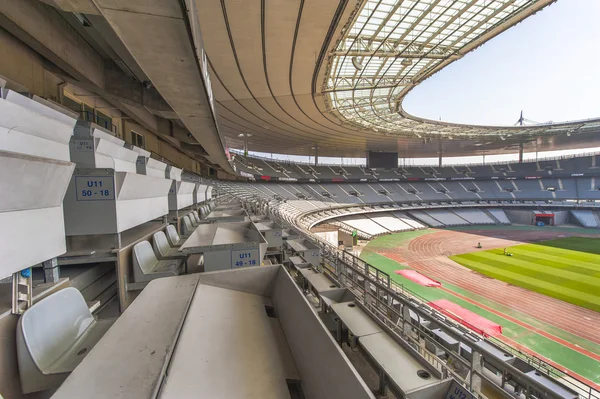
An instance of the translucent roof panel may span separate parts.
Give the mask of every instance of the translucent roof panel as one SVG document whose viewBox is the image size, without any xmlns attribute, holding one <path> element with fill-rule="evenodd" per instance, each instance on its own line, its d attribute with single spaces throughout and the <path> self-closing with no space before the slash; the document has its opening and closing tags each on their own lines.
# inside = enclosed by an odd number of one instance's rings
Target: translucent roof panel
<svg viewBox="0 0 600 399">
<path fill-rule="evenodd" d="M 467 53 L 495 35 L 549 4 L 553 0 L 366 0 L 354 18 L 350 27 L 338 41 L 330 55 L 322 91 L 327 93 L 329 112 L 358 128 L 366 128 L 389 134 L 413 134 L 417 128 L 415 121 L 406 122 L 407 118 L 399 112 L 401 101 L 411 88 L 446 65 Z M 454 134 L 473 134 L 472 129 L 454 129 L 430 125 L 430 134 Z"/>
</svg>

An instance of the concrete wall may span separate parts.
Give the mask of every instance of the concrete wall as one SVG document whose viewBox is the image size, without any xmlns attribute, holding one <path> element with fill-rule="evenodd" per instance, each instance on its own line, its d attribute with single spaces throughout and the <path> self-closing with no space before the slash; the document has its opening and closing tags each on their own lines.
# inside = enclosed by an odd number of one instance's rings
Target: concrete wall
<svg viewBox="0 0 600 399">
<path fill-rule="evenodd" d="M 339 231 L 335 230 L 333 231 L 329 231 L 315 232 L 315 234 L 319 236 L 324 239 L 324 240 L 337 247 L 338 245 L 338 232 Z"/>
<path fill-rule="evenodd" d="M 40 55 L 18 39 L 0 28 L 0 75 L 31 93 L 60 103 L 64 95 L 78 102 L 84 103 L 90 107 L 95 109 L 112 118 L 112 123 L 116 128 L 116 134 L 127 142 L 131 144 L 131 129 L 145 137 L 145 143 L 146 149 L 162 157 L 179 167 L 186 170 L 201 173 L 200 163 L 183 153 L 173 145 L 163 140 L 159 140 L 157 135 L 130 121 L 122 119 L 123 114 L 111 104 L 93 93 L 71 84 L 67 84 L 61 79 L 45 69 L 44 60 Z"/>
<path fill-rule="evenodd" d="M 355 399 L 375 398 L 369 389 L 345 356 L 316 313 L 285 270 L 280 270 L 272 297 L 274 306 L 285 334 L 301 378 L 302 388 L 307 399 L 330 399 L 334 398 Z"/>
<path fill-rule="evenodd" d="M 532 225 L 535 224 L 535 216 L 532 210 L 504 210 L 511 223 L 516 224 Z"/>
<path fill-rule="evenodd" d="M 124 133 L 124 140 L 128 143 L 132 143 L 132 138 L 131 131 L 134 131 L 144 137 L 145 149 L 163 158 L 179 167 L 192 172 L 200 172 L 200 163 L 180 151 L 174 146 L 163 140 L 159 139 L 159 137 L 150 131 L 135 123 L 129 120 L 125 120 L 123 125 Z"/>
<path fill-rule="evenodd" d="M 556 226 L 570 223 L 571 218 L 570 217 L 569 211 L 553 211 L 553 212 L 555 216 L 554 221 Z"/>
<path fill-rule="evenodd" d="M 43 65 L 43 59 L 37 53 L 17 39 L 5 31 L 0 29 L 0 74 L 10 80 L 26 88 L 32 93 L 40 96 L 54 99 L 58 102 L 58 90 L 56 86 L 51 84 L 50 74 L 45 71 Z"/>
</svg>

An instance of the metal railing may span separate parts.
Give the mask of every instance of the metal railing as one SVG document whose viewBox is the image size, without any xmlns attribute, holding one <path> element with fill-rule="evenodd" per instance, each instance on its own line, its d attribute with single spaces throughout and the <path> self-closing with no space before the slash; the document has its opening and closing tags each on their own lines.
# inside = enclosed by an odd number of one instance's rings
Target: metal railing
<svg viewBox="0 0 600 399">
<path fill-rule="evenodd" d="M 247 159 L 254 159 L 266 162 L 270 162 L 288 165 L 295 165 L 315 167 L 313 163 L 306 161 L 295 161 L 272 158 L 255 155 L 244 155 L 243 151 L 234 149 L 230 149 L 231 153 L 242 156 Z M 569 159 L 594 156 L 600 155 L 600 151 L 593 151 L 579 154 L 572 154 L 557 156 L 543 156 L 533 159 L 524 159 L 522 163 L 532 163 L 544 161 L 564 160 Z M 454 165 L 442 165 L 442 168 L 469 166 L 479 166 L 519 164 L 517 160 L 511 160 L 507 161 L 475 162 L 466 162 Z M 316 167 L 354 167 L 366 168 L 366 163 L 347 164 L 335 163 L 323 163 L 319 162 Z M 427 168 L 431 167 L 435 168 L 439 168 L 439 164 L 429 164 L 419 165 L 413 164 L 401 165 L 399 164 L 398 168 Z M 412 159 L 410 158 L 398 158 L 401 159 Z"/>
<path fill-rule="evenodd" d="M 397 341 L 409 343 L 409 347 L 430 363 L 433 368 L 456 378 L 469 388 L 473 385 L 471 380 L 467 381 L 446 362 L 424 348 L 425 341 L 443 350 L 439 343 L 435 342 L 428 331 L 418 323 L 413 323 L 405 318 L 399 308 L 394 307 L 394 299 L 399 304 L 406 305 L 416 313 L 444 324 L 475 340 L 485 340 L 525 362 L 541 373 L 561 383 L 579 394 L 581 399 L 600 399 L 600 392 L 585 382 L 568 375 L 541 359 L 512 347 L 497 339 L 484 337 L 458 324 L 427 304 L 428 300 L 391 279 L 390 275 L 352 254 L 336 247 L 319 236 L 298 226 L 298 221 L 302 214 L 301 212 L 290 219 L 281 214 L 279 208 L 271 209 L 271 216 L 281 224 L 293 228 L 301 236 L 317 245 L 321 249 L 322 261 L 321 270 L 342 286 L 353 292 L 367 311 L 390 329 Z M 468 366 L 468 362 L 457 354 L 447 351 L 453 365 Z M 469 376 L 477 375 L 491 384 L 498 385 L 471 367 Z M 413 334 L 403 333 L 409 324 Z M 479 397 L 484 397 L 480 392 L 473 392 Z M 250 200 L 247 196 L 241 200 Z"/>
</svg>

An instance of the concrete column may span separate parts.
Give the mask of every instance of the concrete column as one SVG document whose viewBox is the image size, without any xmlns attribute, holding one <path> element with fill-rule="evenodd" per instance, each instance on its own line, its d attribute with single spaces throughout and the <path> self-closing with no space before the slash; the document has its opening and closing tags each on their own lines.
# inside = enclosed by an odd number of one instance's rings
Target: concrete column
<svg viewBox="0 0 600 399">
<path fill-rule="evenodd" d="M 481 393 L 481 378 L 480 374 L 482 373 L 483 365 L 483 358 L 479 352 L 473 351 L 472 354 L 472 359 L 470 377 L 470 382 L 471 390 L 474 390 Z M 475 372 L 480 373 L 475 375 Z"/>
<path fill-rule="evenodd" d="M 246 134 L 244 134 L 244 156 L 248 156 L 248 135 Z"/>
<path fill-rule="evenodd" d="M 439 160 L 438 165 L 441 169 L 442 165 L 442 155 L 443 157 L 442 150 L 442 143 L 440 139 L 439 144 L 439 149 L 438 153 L 439 155 Z"/>
<path fill-rule="evenodd" d="M 408 306 L 404 305 L 402 305 L 403 325 L 403 332 L 406 336 L 410 336 L 412 328 L 410 314 Z"/>
<path fill-rule="evenodd" d="M 315 146 L 314 148 L 315 152 L 314 157 L 314 163 L 316 167 L 318 164 L 318 147 Z"/>
<path fill-rule="evenodd" d="M 519 143 L 519 163 L 523 163 L 523 143 L 521 143 L 523 142 Z"/>
<path fill-rule="evenodd" d="M 57 258 L 52 258 L 52 259 L 42 262 L 42 264 L 44 271 L 45 283 L 57 283 L 60 277 L 60 270 L 58 265 Z"/>
</svg>

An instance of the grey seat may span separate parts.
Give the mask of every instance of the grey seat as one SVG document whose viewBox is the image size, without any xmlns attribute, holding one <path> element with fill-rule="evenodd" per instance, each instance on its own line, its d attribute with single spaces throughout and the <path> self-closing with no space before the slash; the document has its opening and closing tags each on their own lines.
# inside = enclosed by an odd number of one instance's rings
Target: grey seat
<svg viewBox="0 0 600 399">
<path fill-rule="evenodd" d="M 197 227 L 199 224 L 199 219 L 196 219 L 196 217 L 193 212 L 189 212 L 191 213 L 188 213 L 187 217 L 189 217 L 189 219 L 193 227 Z"/>
<path fill-rule="evenodd" d="M 180 237 L 174 225 L 169 224 L 166 228 L 166 235 L 169 241 L 170 246 L 173 247 L 180 247 L 185 241 L 184 239 L 180 238 Z"/>
<path fill-rule="evenodd" d="M 186 258 L 187 256 L 179 251 L 177 247 L 171 247 L 164 232 L 160 231 L 153 234 L 153 246 L 158 258 L 162 260 L 167 259 L 179 258 L 182 259 Z"/>
<path fill-rule="evenodd" d="M 199 222 L 200 224 L 201 220 L 199 216 L 197 211 L 192 211 L 192 214 L 198 224 Z"/>
<path fill-rule="evenodd" d="M 52 294 L 32 306 L 20 317 L 17 327 L 17 353 L 20 379 L 23 393 L 28 393 L 58 387 L 85 357 L 110 327 L 114 323 L 114 319 L 96 320 L 90 311 L 83 296 L 76 288 L 68 287 Z"/>
<path fill-rule="evenodd" d="M 153 280 L 157 278 L 165 277 L 176 276 L 182 273 L 184 267 L 184 263 L 182 259 L 178 259 L 158 260 L 151 245 L 148 241 L 142 241 L 134 246 L 133 250 L 134 276 L 135 282 L 145 282 Z"/>
<path fill-rule="evenodd" d="M 184 236 L 188 236 L 192 234 L 192 233 L 195 229 L 195 227 L 192 223 L 190 218 L 188 214 L 183 217 L 183 234 Z"/>
</svg>

